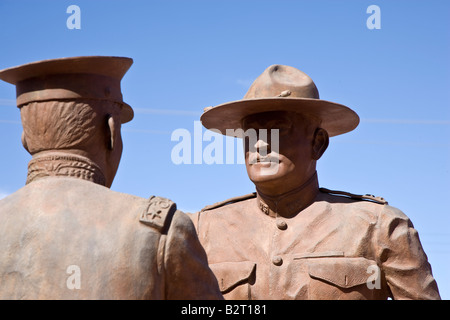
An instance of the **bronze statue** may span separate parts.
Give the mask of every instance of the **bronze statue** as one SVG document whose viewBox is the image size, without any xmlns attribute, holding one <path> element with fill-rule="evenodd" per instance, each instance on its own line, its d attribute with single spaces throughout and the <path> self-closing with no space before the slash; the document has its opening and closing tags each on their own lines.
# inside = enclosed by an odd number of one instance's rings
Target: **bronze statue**
<svg viewBox="0 0 450 320">
<path fill-rule="evenodd" d="M 28 169 L 27 185 L 0 201 L 0 299 L 222 299 L 217 282 L 208 266 L 205 253 L 198 240 L 193 224 L 187 215 L 179 211 L 171 200 L 159 197 L 142 198 L 110 190 L 122 153 L 121 124 L 133 119 L 133 109 L 123 101 L 120 84 L 122 78 L 132 64 L 132 59 L 119 57 L 105 57 L 93 56 L 40 61 L 0 71 L 0 79 L 16 85 L 17 105 L 20 109 L 23 126 L 22 142 L 25 148 L 32 156 Z"/>
<path fill-rule="evenodd" d="M 399 210 L 391 206 L 382 198 L 369 195 L 359 195 L 320 188 L 316 171 L 316 163 L 328 147 L 329 138 L 352 130 L 360 123 L 357 114 L 346 106 L 320 99 L 316 86 L 308 75 L 292 67 L 273 64 L 257 78 L 243 99 L 206 109 L 200 119 L 207 129 L 219 129 L 223 134 L 245 138 L 245 160 L 248 176 L 257 188 L 255 193 L 231 199 L 206 207 L 192 216 L 201 242 L 207 253 L 210 266 L 218 280 L 220 288 L 226 299 L 388 299 L 440 299 L 438 289 L 417 233 L 408 217 Z M 253 143 L 247 133 L 251 129 L 259 134 Z M 273 166 L 276 170 L 269 174 L 268 169 Z M 279 135 L 270 135 L 271 129 Z"/>
</svg>

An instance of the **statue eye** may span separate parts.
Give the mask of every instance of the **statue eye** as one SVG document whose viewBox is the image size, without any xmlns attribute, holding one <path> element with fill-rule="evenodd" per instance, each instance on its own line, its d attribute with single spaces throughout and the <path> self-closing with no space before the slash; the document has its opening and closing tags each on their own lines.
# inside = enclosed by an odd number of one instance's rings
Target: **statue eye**
<svg viewBox="0 0 450 320">
<path fill-rule="evenodd" d="M 292 128 L 292 123 L 289 121 L 285 121 L 277 120 L 275 121 L 274 121 L 267 126 L 267 129 L 278 129 L 280 135 L 284 135 L 289 133 L 291 128 Z"/>
</svg>

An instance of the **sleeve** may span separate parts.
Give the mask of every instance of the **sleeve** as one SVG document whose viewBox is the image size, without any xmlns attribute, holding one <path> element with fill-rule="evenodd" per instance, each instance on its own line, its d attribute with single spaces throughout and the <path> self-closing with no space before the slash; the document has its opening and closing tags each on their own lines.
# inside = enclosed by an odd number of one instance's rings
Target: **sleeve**
<svg viewBox="0 0 450 320">
<path fill-rule="evenodd" d="M 173 300 L 211 300 L 224 299 L 220 292 L 217 280 L 209 267 L 206 254 L 198 239 L 194 226 L 190 218 L 184 213 L 180 211 L 176 211 L 166 237 L 164 255 L 164 268 L 166 283 L 165 289 L 166 293 L 166 299 Z"/>
<path fill-rule="evenodd" d="M 418 234 L 409 218 L 401 211 L 393 207 L 385 205 L 380 215 L 377 228 L 377 244 L 379 263 L 391 293 L 392 299 L 436 300 L 440 300 L 437 284 L 432 275 L 432 270 L 425 253 L 420 242 Z"/>
</svg>

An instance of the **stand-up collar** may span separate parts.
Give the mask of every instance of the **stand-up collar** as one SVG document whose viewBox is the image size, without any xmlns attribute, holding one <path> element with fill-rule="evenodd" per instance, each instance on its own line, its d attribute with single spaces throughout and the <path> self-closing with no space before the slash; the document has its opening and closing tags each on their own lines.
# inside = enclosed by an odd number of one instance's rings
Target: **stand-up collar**
<svg viewBox="0 0 450 320">
<path fill-rule="evenodd" d="M 261 211 L 272 217 L 282 216 L 288 218 L 294 216 L 307 207 L 314 201 L 319 189 L 318 182 L 317 172 L 312 176 L 309 180 L 299 187 L 284 194 L 276 196 L 265 195 L 257 189 L 257 203 Z"/>
<path fill-rule="evenodd" d="M 51 153 L 35 157 L 30 161 L 28 167 L 27 184 L 42 178 L 51 176 L 72 177 L 90 181 L 101 185 L 105 185 L 105 178 L 100 168 L 88 158 L 78 155 L 59 153 Z"/>
</svg>

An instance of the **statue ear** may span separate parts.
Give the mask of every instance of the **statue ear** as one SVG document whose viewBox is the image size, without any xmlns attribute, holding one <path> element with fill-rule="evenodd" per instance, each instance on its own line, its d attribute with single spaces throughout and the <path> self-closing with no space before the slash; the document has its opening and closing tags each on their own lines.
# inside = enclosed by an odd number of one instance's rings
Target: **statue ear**
<svg viewBox="0 0 450 320">
<path fill-rule="evenodd" d="M 325 129 L 321 128 L 317 128 L 314 134 L 313 144 L 312 149 L 312 156 L 314 160 L 318 160 L 323 154 L 326 150 L 329 144 L 329 137 L 328 133 Z"/>
<path fill-rule="evenodd" d="M 115 141 L 116 131 L 114 119 L 112 115 L 108 114 L 107 117 L 107 132 L 108 130 L 107 139 L 108 149 L 113 150 L 115 145 Z"/>
</svg>

